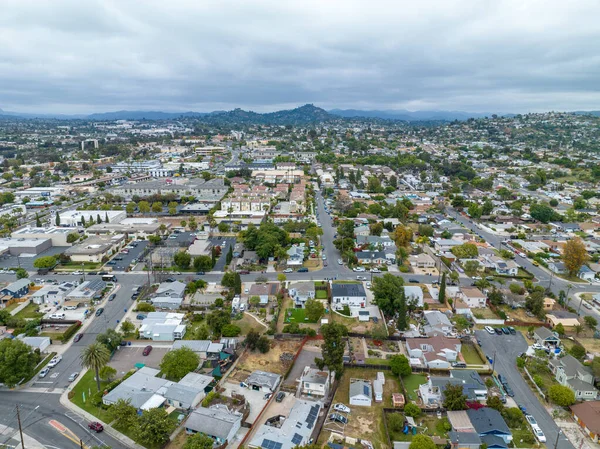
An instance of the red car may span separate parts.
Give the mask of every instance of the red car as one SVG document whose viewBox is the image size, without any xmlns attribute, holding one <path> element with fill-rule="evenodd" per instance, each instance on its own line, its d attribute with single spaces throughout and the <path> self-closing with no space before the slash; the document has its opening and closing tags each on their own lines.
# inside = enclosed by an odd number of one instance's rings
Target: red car
<svg viewBox="0 0 600 449">
<path fill-rule="evenodd" d="M 151 345 L 149 345 L 145 347 L 143 351 L 143 356 L 145 356 L 149 355 L 153 348 Z"/>
<path fill-rule="evenodd" d="M 101 432 L 104 430 L 103 425 L 98 422 L 91 422 L 87 425 L 89 429 L 94 431 L 97 433 Z"/>
</svg>

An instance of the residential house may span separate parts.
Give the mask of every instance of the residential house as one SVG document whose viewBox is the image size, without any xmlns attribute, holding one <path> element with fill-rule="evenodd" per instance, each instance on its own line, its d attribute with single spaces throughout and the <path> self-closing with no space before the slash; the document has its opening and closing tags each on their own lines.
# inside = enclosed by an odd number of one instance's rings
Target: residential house
<svg viewBox="0 0 600 449">
<path fill-rule="evenodd" d="M 184 298 L 185 292 L 186 284 L 179 281 L 173 282 L 162 282 L 158 287 L 155 293 L 155 297 L 167 297 Z"/>
<path fill-rule="evenodd" d="M 448 434 L 448 438 L 450 442 L 451 449 L 479 449 L 482 443 L 481 439 L 477 433 L 473 432 L 464 432 L 450 431 Z"/>
<path fill-rule="evenodd" d="M 180 313 L 162 312 L 150 312 L 142 322 L 139 332 L 140 338 L 150 339 L 154 341 L 172 341 L 182 339 L 186 331 L 186 325 L 183 324 L 184 314 Z"/>
<path fill-rule="evenodd" d="M 467 410 L 467 414 L 476 432 L 481 438 L 482 442 L 486 444 L 488 448 L 501 449 L 506 448 L 513 438 L 509 428 L 499 412 L 496 410 L 488 407 L 484 407 L 477 410 L 471 409 Z"/>
<path fill-rule="evenodd" d="M 248 448 L 277 449 L 291 449 L 308 445 L 321 409 L 322 403 L 304 400 L 295 400 L 287 416 L 280 416 L 279 426 L 273 426 L 266 424 L 261 425 L 256 432 L 254 436 L 248 443 Z"/>
<path fill-rule="evenodd" d="M 269 393 L 274 392 L 277 388 L 281 380 L 281 375 L 276 374 L 257 370 L 250 374 L 250 375 L 246 380 L 247 385 L 254 390 L 263 391 Z"/>
<path fill-rule="evenodd" d="M 599 443 L 600 433 L 600 401 L 587 401 L 570 406 L 573 418 L 581 427 L 586 434 L 591 438 L 594 443 Z"/>
<path fill-rule="evenodd" d="M 224 346 L 222 343 L 217 343 L 210 340 L 175 340 L 171 348 L 172 350 L 176 350 L 185 347 L 190 349 L 198 355 L 202 361 L 213 358 L 218 358 L 221 351 L 223 350 Z"/>
<path fill-rule="evenodd" d="M 574 313 L 569 312 L 560 310 L 556 310 L 546 314 L 546 323 L 550 325 L 553 329 L 556 325 L 561 324 L 566 329 L 572 329 L 580 324 L 578 319 L 578 315 Z"/>
<path fill-rule="evenodd" d="M 580 269 L 578 273 L 578 277 L 583 280 L 590 282 L 594 280 L 596 275 L 596 274 L 591 268 L 586 265 L 583 265 Z"/>
<path fill-rule="evenodd" d="M 364 308 L 366 306 L 367 298 L 365 289 L 362 283 L 358 284 L 345 284 L 333 283 L 331 288 L 332 302 L 333 307 L 337 310 L 342 310 L 346 304 L 352 309 Z"/>
<path fill-rule="evenodd" d="M 357 406 L 371 406 L 372 400 L 372 386 L 370 381 L 361 379 L 350 379 L 349 394 L 349 404 Z"/>
<path fill-rule="evenodd" d="M 495 260 L 494 264 L 496 273 L 500 275 L 509 276 L 517 276 L 518 272 L 519 266 L 515 261 L 508 259 L 510 260 Z"/>
<path fill-rule="evenodd" d="M 313 396 L 327 396 L 330 386 L 330 378 L 329 371 L 321 370 L 307 366 L 306 365 L 303 372 L 300 380 L 301 384 L 301 392 L 306 395 Z"/>
<path fill-rule="evenodd" d="M 29 292 L 29 288 L 32 281 L 26 278 L 22 278 L 6 286 L 0 290 L 0 296 L 7 296 L 11 298 L 20 298 L 24 296 Z"/>
<path fill-rule="evenodd" d="M 557 334 L 545 327 L 540 327 L 534 330 L 533 335 L 535 342 L 546 347 L 558 347 L 560 343 L 560 340 Z"/>
<path fill-rule="evenodd" d="M 358 236 L 366 236 L 370 235 L 370 229 L 368 225 L 363 225 L 355 227 L 354 232 L 355 235 Z"/>
<path fill-rule="evenodd" d="M 425 334 L 429 336 L 442 335 L 448 335 L 452 333 L 453 329 L 453 325 L 445 314 L 439 311 L 424 311 L 424 318 L 426 323 L 423 330 Z"/>
<path fill-rule="evenodd" d="M 39 305 L 44 304 L 62 304 L 68 294 L 76 287 L 74 283 L 68 282 L 64 282 L 59 285 L 45 285 L 40 289 L 32 293 L 31 298 L 32 302 Z"/>
<path fill-rule="evenodd" d="M 288 257 L 287 260 L 287 266 L 302 266 L 304 259 L 304 247 L 296 246 L 298 245 L 293 245 L 287 252 Z"/>
<path fill-rule="evenodd" d="M 70 291 L 65 297 L 65 301 L 72 301 L 80 303 L 86 303 L 96 298 L 101 297 L 101 292 L 106 286 L 106 282 L 100 279 L 93 279 L 95 280 L 86 281 L 80 284 L 75 288 Z"/>
<path fill-rule="evenodd" d="M 387 259 L 385 251 L 359 251 L 354 254 L 357 258 L 359 264 L 366 265 L 381 265 L 386 264 Z"/>
<path fill-rule="evenodd" d="M 394 242 L 389 235 L 376 236 L 370 235 L 357 235 L 356 242 L 358 246 L 368 245 L 372 245 L 375 247 L 388 247 L 395 246 Z"/>
<path fill-rule="evenodd" d="M 417 255 L 413 255 L 409 256 L 409 261 L 412 267 L 416 267 L 420 269 L 430 269 L 435 268 L 436 263 L 434 258 L 427 253 L 421 253 Z"/>
<path fill-rule="evenodd" d="M 458 246 L 463 244 L 464 242 L 460 240 L 450 239 L 439 239 L 434 242 L 434 247 L 437 252 L 449 252 L 453 247 Z"/>
<path fill-rule="evenodd" d="M 303 308 L 307 300 L 315 298 L 315 287 L 314 282 L 304 281 L 306 282 L 296 282 L 290 283 L 288 293 L 290 297 L 294 300 L 295 307 L 299 308 Z"/>
<path fill-rule="evenodd" d="M 114 235 L 94 235 L 89 237 L 82 242 L 67 249 L 64 253 L 69 256 L 73 262 L 84 262 L 99 263 L 119 251 L 125 241 L 125 234 L 116 234 Z"/>
<path fill-rule="evenodd" d="M 255 283 L 250 287 L 248 295 L 249 297 L 258 296 L 260 299 L 260 306 L 266 306 L 269 302 L 269 301 L 275 298 L 279 290 L 279 283 L 269 283 L 261 284 Z"/>
<path fill-rule="evenodd" d="M 469 308 L 485 308 L 487 299 L 486 295 L 480 290 L 476 287 L 461 287 L 458 293 L 457 297 L 466 303 Z"/>
<path fill-rule="evenodd" d="M 447 411 L 447 417 L 449 422 L 454 432 L 467 433 L 472 432 L 470 433 L 476 432 L 465 410 L 461 410 L 459 411 Z"/>
<path fill-rule="evenodd" d="M 556 303 L 556 302 L 553 298 L 547 297 L 545 297 L 544 300 L 543 307 L 545 312 L 551 311 L 554 307 Z"/>
<path fill-rule="evenodd" d="M 553 273 L 561 275 L 566 274 L 568 271 L 564 263 L 562 262 L 549 262 L 548 267 Z"/>
<path fill-rule="evenodd" d="M 41 353 L 45 353 L 47 348 L 51 345 L 51 341 L 49 337 L 29 337 L 24 334 L 20 334 L 15 338 L 30 346 L 34 350 L 38 349 Z"/>
<path fill-rule="evenodd" d="M 426 338 L 407 338 L 405 343 L 409 357 L 410 365 L 415 366 L 444 369 L 450 368 L 451 362 L 456 361 L 460 352 L 462 346 L 459 339 L 446 337 L 439 335 Z"/>
<path fill-rule="evenodd" d="M 415 301 L 418 307 L 424 307 L 424 294 L 422 288 L 419 286 L 405 286 L 403 287 L 405 295 L 406 303 Z"/>
<path fill-rule="evenodd" d="M 562 385 L 568 387 L 574 391 L 576 400 L 593 400 L 597 399 L 598 393 L 594 386 L 594 377 L 590 367 L 585 366 L 571 355 L 567 355 L 561 358 L 552 359 L 549 363 L 550 369 L 555 376 L 556 380 Z"/>
<path fill-rule="evenodd" d="M 230 410 L 224 404 L 216 404 L 207 408 L 200 407 L 192 411 L 185 423 L 186 432 L 190 434 L 201 433 L 212 438 L 215 442 L 214 444 L 219 446 L 232 442 L 235 435 L 241 426 L 242 420 L 242 416 L 239 412 Z"/>
</svg>

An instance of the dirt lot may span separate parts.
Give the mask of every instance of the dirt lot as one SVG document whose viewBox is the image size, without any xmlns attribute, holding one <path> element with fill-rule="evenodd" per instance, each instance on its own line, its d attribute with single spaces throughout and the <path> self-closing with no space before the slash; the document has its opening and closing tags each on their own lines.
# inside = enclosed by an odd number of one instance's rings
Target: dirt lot
<svg viewBox="0 0 600 449">
<path fill-rule="evenodd" d="M 247 378 L 249 374 L 256 370 L 261 370 L 282 375 L 287 371 L 292 362 L 282 362 L 279 357 L 284 353 L 288 353 L 295 355 L 300 347 L 301 340 L 280 341 L 274 340 L 271 343 L 271 349 L 266 355 L 259 352 L 246 352 L 238 364 L 234 372 L 230 378 L 236 381 L 243 381 Z"/>
<path fill-rule="evenodd" d="M 117 351 L 116 351 L 111 360 L 110 365 L 117 370 L 118 376 L 120 377 L 133 368 L 136 363 L 143 363 L 147 366 L 152 368 L 159 369 L 160 362 L 164 356 L 168 351 L 168 348 L 154 347 L 151 353 L 147 356 L 142 355 L 145 345 L 134 346 L 122 347 Z"/>
<path fill-rule="evenodd" d="M 528 316 L 525 309 L 521 308 L 514 309 L 514 310 L 509 307 L 504 307 L 503 309 L 509 319 L 513 319 L 527 323 L 531 323 L 533 325 L 537 325 L 541 324 L 540 320 L 534 316 L 532 317 Z"/>
<path fill-rule="evenodd" d="M 391 400 L 392 393 L 401 391 L 398 382 L 390 373 L 386 372 L 383 397 L 384 401 L 381 403 L 377 403 L 373 400 L 372 407 L 350 406 L 351 410 L 349 417 L 349 421 L 345 429 L 345 436 L 358 437 L 371 441 L 375 449 L 381 449 L 387 447 L 387 439 L 383 425 L 383 407 L 392 407 Z M 359 378 L 373 380 L 376 378 L 377 370 L 361 369 L 346 369 L 336 392 L 333 403 L 341 402 L 349 406 L 349 386 L 351 378 Z M 318 443 L 320 444 L 325 442 L 329 436 L 329 431 L 323 430 L 320 435 Z"/>
</svg>

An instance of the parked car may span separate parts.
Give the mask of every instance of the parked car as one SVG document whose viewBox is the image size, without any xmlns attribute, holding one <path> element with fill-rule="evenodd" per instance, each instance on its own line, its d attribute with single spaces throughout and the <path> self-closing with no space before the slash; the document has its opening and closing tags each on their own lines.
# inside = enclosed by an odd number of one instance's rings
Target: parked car
<svg viewBox="0 0 600 449">
<path fill-rule="evenodd" d="M 112 293 L 114 294 L 112 294 L 108 297 L 108 301 L 112 301 L 116 298 L 116 294 Z"/>
<path fill-rule="evenodd" d="M 47 368 L 52 368 L 56 366 L 62 360 L 62 356 L 61 355 L 57 355 L 51 359 L 47 366 L 49 367 Z"/>
<path fill-rule="evenodd" d="M 498 335 L 502 335 L 503 333 L 501 329 L 499 328 L 494 328 L 495 333 Z"/>
<path fill-rule="evenodd" d="M 465 362 L 455 361 L 457 362 L 452 362 L 452 367 L 457 368 L 467 368 L 467 364 Z"/>
<path fill-rule="evenodd" d="M 195 274 L 197 275 L 201 275 L 199 276 L 204 275 L 205 275 L 205 272 L 204 271 L 200 271 Z"/>
<path fill-rule="evenodd" d="M 490 334 L 495 334 L 495 332 L 493 328 L 489 326 L 485 326 L 485 330 Z"/>
<path fill-rule="evenodd" d="M 75 342 L 79 342 L 83 336 L 83 333 L 77 333 L 79 334 L 75 334 L 77 335 L 75 336 L 73 341 Z"/>
<path fill-rule="evenodd" d="M 307 269 L 309 268 L 303 267 L 300 268 L 296 271 L 300 273 L 306 272 L 310 271 Z"/>
<path fill-rule="evenodd" d="M 338 259 L 337 262 L 339 265 L 343 265 L 343 260 L 342 259 Z"/>
<path fill-rule="evenodd" d="M 356 275 L 356 279 L 360 281 L 366 281 L 367 278 L 364 276 L 359 276 L 361 275 L 357 276 Z"/>
<path fill-rule="evenodd" d="M 176 279 L 172 277 L 170 277 L 166 279 L 165 282 L 170 283 L 172 283 L 176 281 Z"/>
<path fill-rule="evenodd" d="M 380 269 L 376 268 L 372 268 L 370 271 L 373 273 L 379 273 L 381 272 Z"/>
<path fill-rule="evenodd" d="M 501 330 L 503 333 L 507 335 L 510 334 L 510 330 L 509 332 L 508 328 L 504 327 L 502 327 Z"/>
<path fill-rule="evenodd" d="M 39 377 L 42 378 L 46 377 L 50 370 L 50 368 L 46 367 L 39 372 Z"/>
<path fill-rule="evenodd" d="M 91 422 L 87 425 L 89 429 L 94 431 L 97 433 L 99 433 L 103 431 L 104 429 L 102 424 L 98 422 Z"/>
<path fill-rule="evenodd" d="M 354 267 L 353 270 L 355 272 L 364 272 L 367 270 L 363 267 Z"/>
<path fill-rule="evenodd" d="M 515 331 L 514 327 L 509 326 L 508 329 L 511 335 L 516 335 L 516 329 Z"/>
<path fill-rule="evenodd" d="M 292 268 L 288 268 L 284 270 L 283 269 L 283 273 L 292 273 L 293 271 L 293 269 Z"/>
<path fill-rule="evenodd" d="M 336 403 L 338 404 L 334 404 L 333 409 L 336 411 L 346 413 L 350 413 L 351 411 L 349 407 L 341 403 Z"/>
<path fill-rule="evenodd" d="M 147 316 L 146 314 L 137 314 L 136 319 L 138 320 L 142 320 L 148 317 Z"/>
<path fill-rule="evenodd" d="M 276 398 L 276 402 L 282 402 L 285 397 L 285 393 L 281 391 L 277 394 Z"/>
<path fill-rule="evenodd" d="M 512 389 L 508 383 L 507 383 L 503 385 L 507 395 L 511 397 L 514 397 L 514 393 Z"/>
<path fill-rule="evenodd" d="M 329 419 L 343 424 L 347 424 L 348 420 L 347 418 L 338 413 L 333 413 L 329 415 Z"/>
<path fill-rule="evenodd" d="M 102 315 L 102 314 L 104 310 L 105 309 L 101 307 L 96 310 L 95 315 L 98 316 Z"/>
<path fill-rule="evenodd" d="M 411 278 L 407 281 L 409 281 L 409 283 L 418 283 L 418 280 L 414 279 L 415 278 Z"/>
<path fill-rule="evenodd" d="M 153 348 L 151 345 L 149 345 L 145 347 L 142 354 L 144 356 L 148 356 L 151 352 Z"/>
<path fill-rule="evenodd" d="M 80 372 L 74 372 L 69 376 L 68 381 L 71 382 L 72 382 L 78 377 L 79 373 Z"/>
</svg>

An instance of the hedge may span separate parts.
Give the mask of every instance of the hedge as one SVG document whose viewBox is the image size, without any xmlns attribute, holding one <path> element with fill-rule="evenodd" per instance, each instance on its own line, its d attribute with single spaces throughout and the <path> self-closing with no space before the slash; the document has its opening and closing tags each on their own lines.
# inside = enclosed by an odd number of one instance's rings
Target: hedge
<svg viewBox="0 0 600 449">
<path fill-rule="evenodd" d="M 72 325 L 64 332 L 60 338 L 61 342 L 64 343 L 68 342 L 71 337 L 81 328 L 82 324 L 80 321 L 78 321 Z"/>
</svg>

